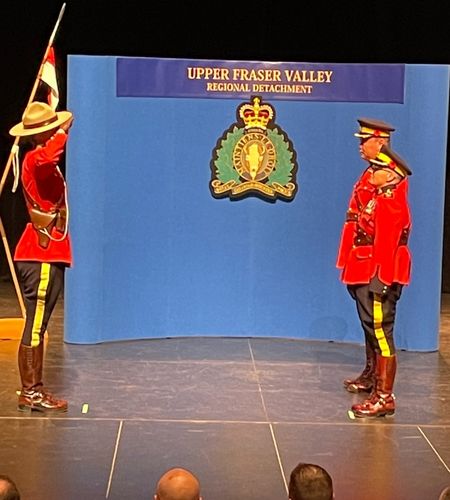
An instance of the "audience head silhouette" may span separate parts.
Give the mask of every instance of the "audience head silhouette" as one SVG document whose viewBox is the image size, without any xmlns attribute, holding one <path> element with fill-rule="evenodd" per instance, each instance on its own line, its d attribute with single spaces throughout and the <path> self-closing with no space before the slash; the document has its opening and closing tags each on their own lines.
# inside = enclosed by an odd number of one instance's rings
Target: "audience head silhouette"
<svg viewBox="0 0 450 500">
<path fill-rule="evenodd" d="M 6 475 L 0 474 L 0 500 L 20 500 L 20 495 L 18 490 L 14 482 Z"/>
<path fill-rule="evenodd" d="M 181 468 L 173 468 L 164 473 L 159 479 L 154 497 L 155 500 L 201 500 L 200 493 L 200 485 L 198 479 L 188 470 Z"/>
<path fill-rule="evenodd" d="M 314 464 L 299 463 L 291 472 L 289 486 L 289 496 L 290 500 L 330 500 L 334 499 L 332 480 L 330 476 L 326 470 L 319 466 Z"/>
</svg>

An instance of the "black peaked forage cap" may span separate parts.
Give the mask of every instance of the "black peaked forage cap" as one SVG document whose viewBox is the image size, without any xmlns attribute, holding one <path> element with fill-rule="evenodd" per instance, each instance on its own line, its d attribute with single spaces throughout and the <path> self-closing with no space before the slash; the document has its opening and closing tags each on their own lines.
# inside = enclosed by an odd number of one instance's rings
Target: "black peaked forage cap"
<svg viewBox="0 0 450 500">
<path fill-rule="evenodd" d="M 389 138 L 391 133 L 391 132 L 395 131 L 395 127 L 388 123 L 384 121 L 376 119 L 370 118 L 359 118 L 357 120 L 360 126 L 360 128 L 358 132 L 354 134 L 357 137 L 363 138 L 376 137 Z"/>
</svg>

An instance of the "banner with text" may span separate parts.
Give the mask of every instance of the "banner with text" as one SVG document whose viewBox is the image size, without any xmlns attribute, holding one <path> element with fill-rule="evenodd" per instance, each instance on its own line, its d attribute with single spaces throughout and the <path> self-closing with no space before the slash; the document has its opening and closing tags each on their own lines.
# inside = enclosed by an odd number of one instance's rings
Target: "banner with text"
<svg viewBox="0 0 450 500">
<path fill-rule="evenodd" d="M 117 58 L 117 97 L 166 97 L 197 98 L 248 98 L 252 95 L 260 95 L 267 99 L 286 99 L 337 102 L 357 102 L 404 103 L 404 78 L 405 66 L 401 64 L 365 64 L 260 62 L 145 58 Z"/>
</svg>

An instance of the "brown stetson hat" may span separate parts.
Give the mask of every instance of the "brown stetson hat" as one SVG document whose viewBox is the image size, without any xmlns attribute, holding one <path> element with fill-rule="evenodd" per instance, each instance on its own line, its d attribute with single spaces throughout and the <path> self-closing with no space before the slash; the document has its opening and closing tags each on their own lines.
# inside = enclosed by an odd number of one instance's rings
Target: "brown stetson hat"
<svg viewBox="0 0 450 500">
<path fill-rule="evenodd" d="M 36 101 L 30 104 L 26 109 L 22 117 L 22 121 L 14 126 L 9 131 L 10 135 L 15 136 L 26 136 L 38 134 L 58 127 L 69 120 L 72 116 L 72 113 L 68 111 L 63 111 L 55 112 L 47 103 Z"/>
</svg>

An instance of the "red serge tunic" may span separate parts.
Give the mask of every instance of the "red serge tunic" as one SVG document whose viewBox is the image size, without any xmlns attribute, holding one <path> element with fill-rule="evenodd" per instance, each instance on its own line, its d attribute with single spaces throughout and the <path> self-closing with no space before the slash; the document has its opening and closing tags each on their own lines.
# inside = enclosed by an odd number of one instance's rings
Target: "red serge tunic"
<svg viewBox="0 0 450 500">
<path fill-rule="evenodd" d="M 411 225 L 411 217 L 407 199 L 408 193 L 408 182 L 406 178 L 398 184 L 378 191 L 368 203 L 358 213 L 356 222 L 346 222 L 343 231 L 343 237 L 339 250 L 337 267 L 342 269 L 341 280 L 347 284 L 367 284 L 375 275 L 384 283 L 389 285 L 393 283 L 408 284 L 410 280 L 411 256 L 406 243 Z M 354 241 L 350 246 L 350 239 Z"/>
<path fill-rule="evenodd" d="M 337 260 L 337 268 L 342 269 L 347 261 L 350 252 L 353 246 L 355 236 L 357 232 L 358 222 L 360 215 L 374 196 L 376 188 L 367 181 L 373 173 L 369 166 L 363 173 L 359 179 L 354 185 L 347 212 L 346 221 L 342 230 L 340 243 Z"/>
<path fill-rule="evenodd" d="M 57 166 L 64 149 L 67 139 L 67 133 L 57 132 L 44 145 L 26 153 L 23 161 L 21 178 L 26 200 L 31 199 L 44 211 L 51 211 L 65 206 L 65 181 Z M 14 261 L 32 261 L 54 263 L 63 263 L 70 266 L 72 262 L 71 246 L 69 235 L 61 240 L 63 234 L 53 226 L 51 233 L 52 237 L 59 241 L 50 240 L 46 249 L 39 245 L 38 232 L 29 221 L 16 247 L 14 257 Z"/>
</svg>

